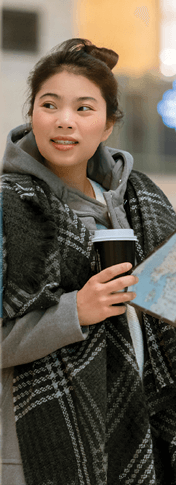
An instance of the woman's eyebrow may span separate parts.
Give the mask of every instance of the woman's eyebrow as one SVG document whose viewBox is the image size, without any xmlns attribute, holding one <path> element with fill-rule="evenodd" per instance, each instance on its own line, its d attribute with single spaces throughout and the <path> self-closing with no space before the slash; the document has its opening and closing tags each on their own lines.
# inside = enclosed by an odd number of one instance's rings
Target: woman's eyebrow
<svg viewBox="0 0 176 485">
<path fill-rule="evenodd" d="M 61 96 L 57 95 L 56 93 L 52 93 L 48 92 L 49 93 L 44 93 L 44 94 L 40 96 L 40 100 L 41 99 L 46 96 L 49 96 L 54 97 L 58 99 L 61 99 Z"/>
<path fill-rule="evenodd" d="M 79 102 L 82 101 L 91 100 L 97 103 L 97 101 L 94 97 L 86 96 L 82 96 L 84 97 L 75 98 L 75 100 Z M 57 99 L 61 99 L 61 96 L 55 93 L 47 92 L 40 96 L 40 100 L 41 99 L 46 96 L 50 96 L 55 98 Z"/>
<path fill-rule="evenodd" d="M 96 102 L 98 101 L 94 98 L 89 96 L 83 96 L 85 97 L 81 97 L 77 98 L 77 101 L 82 101 L 91 100 Z"/>
</svg>

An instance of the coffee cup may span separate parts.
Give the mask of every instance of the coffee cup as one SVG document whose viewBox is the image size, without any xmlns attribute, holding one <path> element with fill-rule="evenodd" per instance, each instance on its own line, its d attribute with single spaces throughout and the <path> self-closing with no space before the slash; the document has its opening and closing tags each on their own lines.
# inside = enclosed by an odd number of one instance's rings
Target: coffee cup
<svg viewBox="0 0 176 485">
<path fill-rule="evenodd" d="M 135 263 L 135 242 L 137 239 L 132 229 L 108 229 L 106 230 L 96 230 L 93 239 L 94 246 L 96 251 L 97 259 L 97 269 L 100 271 L 109 267 L 113 265 L 125 262 L 130 262 L 134 267 Z M 132 269 L 127 272 L 119 275 L 116 278 L 126 275 L 131 274 Z M 124 291 L 128 291 L 126 287 Z"/>
<path fill-rule="evenodd" d="M 95 248 L 99 255 L 100 271 L 110 266 L 124 262 L 130 262 L 134 267 L 135 261 L 135 242 L 137 239 L 132 229 L 110 229 L 104 230 L 96 230 L 93 237 L 93 241 Z"/>
</svg>

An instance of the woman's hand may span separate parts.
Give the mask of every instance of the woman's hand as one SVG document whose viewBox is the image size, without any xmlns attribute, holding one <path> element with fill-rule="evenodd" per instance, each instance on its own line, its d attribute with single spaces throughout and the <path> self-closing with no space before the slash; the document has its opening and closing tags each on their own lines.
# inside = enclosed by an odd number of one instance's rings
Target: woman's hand
<svg viewBox="0 0 176 485">
<path fill-rule="evenodd" d="M 80 325 L 90 325 L 98 323 L 106 319 L 107 318 L 125 313 L 126 309 L 125 305 L 119 306 L 111 306 L 116 304 L 128 302 L 136 297 L 136 293 L 122 291 L 127 287 L 136 284 L 138 281 L 138 277 L 131 275 L 124 276 L 111 280 L 113 278 L 130 270 L 132 267 L 131 263 L 122 263 L 107 268 L 89 279 L 82 289 L 77 292 L 77 308 Z"/>
</svg>

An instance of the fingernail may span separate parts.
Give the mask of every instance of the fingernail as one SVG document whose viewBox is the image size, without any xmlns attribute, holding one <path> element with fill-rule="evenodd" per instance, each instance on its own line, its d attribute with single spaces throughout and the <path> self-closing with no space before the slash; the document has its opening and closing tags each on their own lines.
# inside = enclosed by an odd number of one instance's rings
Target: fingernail
<svg viewBox="0 0 176 485">
<path fill-rule="evenodd" d="M 127 267 L 129 270 L 132 266 L 132 264 L 131 263 L 127 263 Z"/>
</svg>

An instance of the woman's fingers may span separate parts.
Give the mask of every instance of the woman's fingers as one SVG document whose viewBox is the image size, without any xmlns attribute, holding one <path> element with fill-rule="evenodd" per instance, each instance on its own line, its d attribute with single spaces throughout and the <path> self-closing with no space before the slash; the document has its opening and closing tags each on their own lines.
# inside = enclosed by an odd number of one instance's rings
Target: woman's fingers
<svg viewBox="0 0 176 485">
<path fill-rule="evenodd" d="M 119 306 L 113 306 L 111 307 L 111 311 L 109 315 L 109 317 L 118 316 L 124 314 L 126 311 L 126 307 L 125 305 L 121 305 Z"/>
<path fill-rule="evenodd" d="M 109 293 L 111 293 L 121 291 L 125 288 L 128 287 L 132 286 L 138 283 L 139 280 L 137 276 L 131 275 L 128 275 L 120 277 L 120 276 L 113 280 L 106 283 L 107 286 L 106 287 Z"/>
<path fill-rule="evenodd" d="M 124 263 L 117 264 L 109 267 L 103 270 L 99 273 L 96 275 L 98 283 L 105 283 L 111 280 L 117 276 L 119 276 L 119 275 L 127 272 L 132 268 L 132 264 L 128 262 L 124 262 Z"/>
<path fill-rule="evenodd" d="M 124 275 L 124 273 L 126 273 L 132 268 L 132 264 L 128 262 L 124 262 L 126 263 L 121 263 L 107 268 L 96 275 L 96 281 L 101 284 L 106 282 L 106 287 L 108 292 L 110 293 L 120 291 L 129 286 L 131 286 L 137 284 L 139 280 L 136 276 L 130 275 Z M 122 274 L 125 276 L 120 276 Z"/>
<path fill-rule="evenodd" d="M 90 325 L 95 324 L 111 316 L 123 314 L 126 310 L 125 303 L 135 298 L 136 294 L 133 292 L 125 292 L 124 289 L 137 283 L 138 282 L 138 278 L 132 275 L 120 276 L 129 271 L 132 267 L 131 263 L 123 263 L 109 267 L 89 279 L 82 289 L 77 292 L 77 308 L 80 325 Z M 118 306 L 119 304 L 123 305 Z"/>
<path fill-rule="evenodd" d="M 113 305 L 117 305 L 122 303 L 126 304 L 125 303 L 130 301 L 136 298 L 136 293 L 134 292 L 118 292 L 113 294 L 112 293 L 109 297 L 109 301 L 108 302 L 109 306 Z"/>
</svg>

